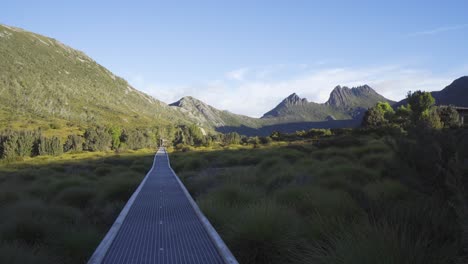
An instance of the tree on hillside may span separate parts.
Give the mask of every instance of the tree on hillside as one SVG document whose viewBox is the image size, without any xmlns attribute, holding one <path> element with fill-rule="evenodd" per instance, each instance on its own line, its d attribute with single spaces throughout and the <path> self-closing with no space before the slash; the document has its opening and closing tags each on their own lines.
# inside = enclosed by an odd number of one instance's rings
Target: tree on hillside
<svg viewBox="0 0 468 264">
<path fill-rule="evenodd" d="M 363 126 L 366 127 L 381 127 L 389 124 L 395 113 L 395 112 L 391 106 L 388 102 L 378 102 L 375 106 L 370 108 L 365 114 L 363 120 Z"/>
<path fill-rule="evenodd" d="M 74 134 L 68 136 L 63 147 L 64 151 L 64 152 L 75 151 L 82 151 L 83 149 L 83 137 L 82 137 L 78 135 Z"/>
<path fill-rule="evenodd" d="M 60 138 L 54 136 L 49 138 L 41 136 L 38 145 L 39 155 L 52 155 L 56 156 L 62 154 L 63 152 L 63 147 L 61 143 Z"/>
<path fill-rule="evenodd" d="M 114 150 L 118 149 L 120 145 L 120 139 L 122 132 L 122 130 L 118 127 L 111 127 L 109 130 L 109 132 L 111 136 L 112 140 L 111 141 L 111 148 Z"/>
<path fill-rule="evenodd" d="M 230 132 L 232 133 L 224 134 L 223 137 L 223 143 L 226 145 L 235 145 L 240 144 L 241 140 L 241 138 L 239 134 L 235 132 Z"/>
<path fill-rule="evenodd" d="M 4 159 L 10 160 L 15 158 L 18 156 L 17 151 L 17 144 L 18 136 L 15 132 L 8 131 L 1 135 L 0 144 L 0 150 L 1 158 Z"/>
<path fill-rule="evenodd" d="M 86 129 L 86 130 L 84 134 L 85 141 L 84 148 L 85 150 L 92 151 L 103 151 L 108 150 L 111 146 L 111 142 L 112 138 L 107 129 L 103 127 L 94 127 Z"/>
<path fill-rule="evenodd" d="M 459 127 L 460 125 L 460 118 L 458 113 L 453 106 L 440 106 L 437 108 L 437 112 L 440 117 L 442 123 L 444 128 L 450 128 Z"/>
<path fill-rule="evenodd" d="M 432 93 L 420 91 L 411 92 L 410 90 L 407 95 L 407 101 L 410 108 L 412 112 L 412 115 L 413 121 L 421 121 L 429 117 L 430 113 L 430 109 L 434 106 L 435 102 L 435 100 L 431 94 Z"/>
<path fill-rule="evenodd" d="M 202 130 L 197 125 L 193 124 L 189 126 L 188 127 L 188 131 L 192 138 L 193 142 L 194 145 L 198 146 L 202 145 L 206 143 L 206 139 L 202 132 Z"/>
</svg>

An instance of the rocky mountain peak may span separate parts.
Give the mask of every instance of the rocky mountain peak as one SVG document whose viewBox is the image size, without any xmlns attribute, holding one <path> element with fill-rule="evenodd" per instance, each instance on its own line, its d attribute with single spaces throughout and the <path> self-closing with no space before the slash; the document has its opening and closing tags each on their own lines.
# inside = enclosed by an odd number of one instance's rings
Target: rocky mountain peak
<svg viewBox="0 0 468 264">
<path fill-rule="evenodd" d="M 347 86 L 343 86 L 337 85 L 332 91 L 328 100 L 325 104 L 337 107 L 342 107 L 351 106 L 355 103 L 356 99 L 371 97 L 381 97 L 377 92 L 367 85 L 357 86 L 359 87 L 348 88 Z M 382 98 L 386 100 L 383 96 Z"/>
<path fill-rule="evenodd" d="M 296 93 L 293 93 L 283 100 L 283 104 L 292 105 L 305 104 L 309 102 L 306 100 L 308 99 L 299 97 Z"/>
<path fill-rule="evenodd" d="M 207 105 L 203 102 L 191 96 L 187 96 L 183 97 L 177 101 L 168 105 L 173 106 L 175 106 L 189 109 L 194 107 L 205 106 L 207 107 Z"/>
</svg>

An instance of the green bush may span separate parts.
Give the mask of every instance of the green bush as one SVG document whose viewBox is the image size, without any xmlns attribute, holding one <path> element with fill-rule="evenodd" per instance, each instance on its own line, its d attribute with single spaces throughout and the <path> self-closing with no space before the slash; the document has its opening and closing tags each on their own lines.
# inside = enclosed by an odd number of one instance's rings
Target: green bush
<svg viewBox="0 0 468 264">
<path fill-rule="evenodd" d="M 111 148 L 111 142 L 112 138 L 105 127 L 92 127 L 85 130 L 84 137 L 85 140 L 84 145 L 84 149 L 90 151 L 105 151 Z"/>
<path fill-rule="evenodd" d="M 133 173 L 128 175 L 117 175 L 114 179 L 106 181 L 102 188 L 102 199 L 113 202 L 120 201 L 127 201 L 137 188 L 139 182 L 137 178 L 133 176 Z"/>
<path fill-rule="evenodd" d="M 258 189 L 254 189 L 247 186 L 243 186 L 238 184 L 227 184 L 210 191 L 208 195 L 210 198 L 224 205 L 229 207 L 238 206 L 244 206 L 250 203 L 255 202 L 261 197 L 262 193 Z"/>
<path fill-rule="evenodd" d="M 338 217 L 342 219 L 350 219 L 362 213 L 362 211 L 354 200 L 347 192 L 339 190 L 331 190 L 315 186 L 291 186 L 278 191 L 275 196 L 276 202 L 295 209 L 298 214 L 305 216 L 309 216 L 314 214 L 318 214 L 323 216 Z"/>
<path fill-rule="evenodd" d="M 57 194 L 55 199 L 58 203 L 63 204 L 82 209 L 87 207 L 90 203 L 92 199 L 96 196 L 96 191 L 87 187 L 71 187 L 63 190 Z"/>
<path fill-rule="evenodd" d="M 225 236 L 229 247 L 240 263 L 253 264 L 259 264 L 266 263 L 270 264 L 281 263 L 311 263 L 310 254 L 305 244 L 302 239 L 298 228 L 297 217 L 288 208 L 277 205 L 273 203 L 259 203 L 243 208 L 239 208 L 238 214 L 235 221 L 231 222 Z"/>
<path fill-rule="evenodd" d="M 68 136 L 63 147 L 65 153 L 66 152 L 73 151 L 78 152 L 83 150 L 83 137 L 82 137 L 75 134 L 71 135 L 68 135 Z"/>
<path fill-rule="evenodd" d="M 59 138 L 54 136 L 54 137 L 49 138 L 45 137 L 40 137 L 38 145 L 39 155 L 52 155 L 56 156 L 62 154 L 63 152 L 63 147 L 61 143 Z"/>
</svg>

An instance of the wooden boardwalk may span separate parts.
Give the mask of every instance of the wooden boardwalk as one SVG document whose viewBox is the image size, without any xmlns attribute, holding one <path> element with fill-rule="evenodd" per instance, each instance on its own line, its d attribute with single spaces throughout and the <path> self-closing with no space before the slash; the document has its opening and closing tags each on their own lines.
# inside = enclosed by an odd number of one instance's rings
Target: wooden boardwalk
<svg viewBox="0 0 468 264">
<path fill-rule="evenodd" d="M 88 262 L 93 264 L 102 263 L 163 263 L 167 264 L 184 263 L 238 263 L 217 233 L 195 203 L 170 166 L 168 155 L 162 147 L 155 156 L 153 166 L 130 199 L 113 225 Z"/>
</svg>

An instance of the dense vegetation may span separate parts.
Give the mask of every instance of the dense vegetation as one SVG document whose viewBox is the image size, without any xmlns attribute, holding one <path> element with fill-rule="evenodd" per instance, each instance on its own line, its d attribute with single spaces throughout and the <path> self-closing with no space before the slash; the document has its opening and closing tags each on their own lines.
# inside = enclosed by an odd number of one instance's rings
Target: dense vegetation
<svg viewBox="0 0 468 264">
<path fill-rule="evenodd" d="M 147 150 L 129 154 L 125 150 L 149 146 L 154 150 L 157 140 L 164 137 L 177 152 L 171 155 L 171 163 L 205 213 L 241 263 L 381 263 L 382 259 L 389 263 L 453 263 L 466 261 L 468 240 L 468 207 L 466 190 L 468 183 L 464 177 L 468 172 L 468 130 L 459 127 L 456 115 L 450 107 L 433 107 L 433 100 L 427 93 L 417 92 L 408 95 L 409 104 L 394 111 L 387 103 L 379 103 L 367 112 L 363 129 L 314 129 L 291 134 L 275 133 L 268 137 L 244 137 L 235 133 L 204 135 L 197 126 L 179 126 L 163 130 L 127 129 L 116 127 L 89 127 L 82 135 L 72 134 L 64 138 L 43 136 L 40 131 L 2 132 L 0 147 L 5 160 L 0 169 L 0 263 L 82 263 L 88 258 L 150 166 L 153 153 Z"/>
<path fill-rule="evenodd" d="M 202 152 L 174 153 L 171 163 L 202 209 L 241 263 L 383 263 L 439 263 L 453 263 L 464 260 L 467 238 L 467 196 L 465 190 L 467 183 L 462 177 L 468 172 L 466 161 L 468 157 L 468 130 L 441 131 L 412 131 L 406 136 L 387 135 L 383 136 L 378 132 L 354 131 L 341 135 L 322 138 L 316 143 L 291 143 L 285 147 Z"/>
<path fill-rule="evenodd" d="M 241 263 L 409 263 L 467 263 L 468 227 L 468 180 L 468 130 L 459 127 L 457 114 L 449 107 L 435 107 L 431 94 L 418 91 L 408 94 L 408 104 L 394 111 L 387 103 L 379 103 L 368 111 L 364 122 L 365 128 L 356 130 L 320 130 L 300 131 L 289 135 L 274 133 L 270 139 L 291 141 L 288 146 L 232 151 L 177 153 L 173 155 L 172 164 L 204 212 L 224 238 L 230 248 Z"/>
<path fill-rule="evenodd" d="M 241 136 L 234 132 L 225 134 L 215 133 L 203 134 L 201 128 L 195 125 L 181 125 L 177 126 L 170 126 L 147 128 L 122 128 L 115 126 L 107 127 L 103 126 L 89 127 L 81 134 L 71 134 L 65 137 L 54 136 L 45 136 L 41 129 L 33 130 L 8 130 L 0 131 L 0 158 L 7 161 L 20 160 L 27 157 L 32 157 L 42 155 L 51 155 L 56 156 L 65 152 L 100 151 L 105 151 L 112 150 L 118 152 L 129 150 L 135 150 L 145 148 L 155 148 L 161 144 L 160 140 L 164 140 L 164 145 L 172 149 L 187 151 L 194 147 L 218 148 L 225 146 L 242 144 L 245 145 L 251 144 L 252 145 L 265 144 L 271 141 L 271 137 L 249 137 Z"/>
<path fill-rule="evenodd" d="M 0 167 L 0 263 L 21 264 L 35 263 L 39 264 L 60 263 L 85 263 L 117 216 L 151 165 L 154 153 L 153 149 L 136 152 L 128 152 L 118 155 L 111 152 L 101 152 L 74 154 L 68 153 L 58 157 L 50 156 L 42 156 L 20 162 L 11 162 Z"/>
</svg>

